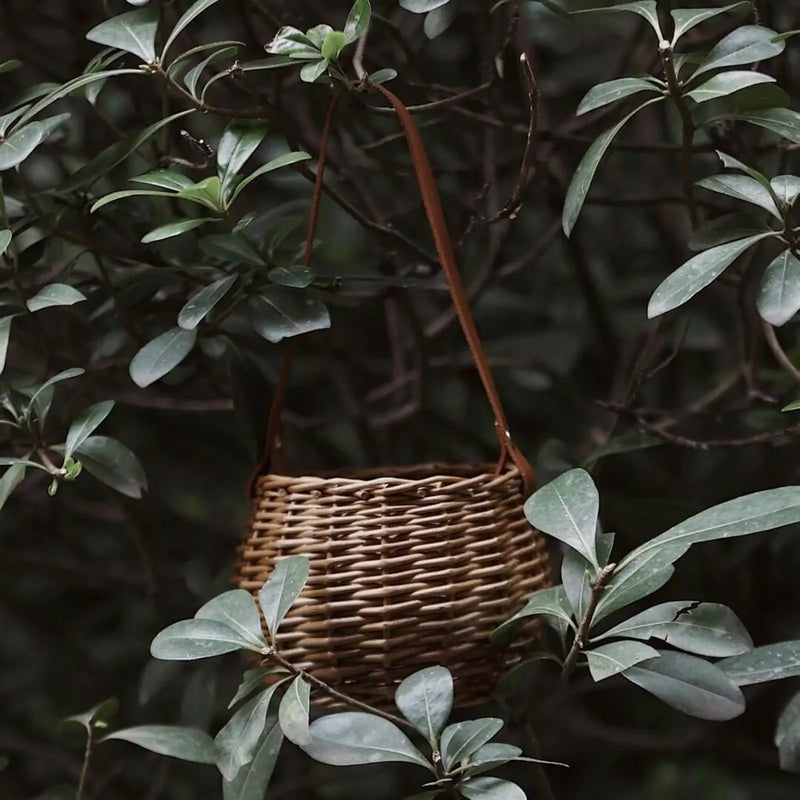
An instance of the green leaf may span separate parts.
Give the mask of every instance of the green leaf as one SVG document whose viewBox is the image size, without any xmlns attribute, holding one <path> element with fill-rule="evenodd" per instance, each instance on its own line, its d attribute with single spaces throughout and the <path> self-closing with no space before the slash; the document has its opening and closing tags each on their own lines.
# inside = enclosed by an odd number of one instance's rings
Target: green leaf
<svg viewBox="0 0 800 800">
<path fill-rule="evenodd" d="M 310 270 L 301 266 L 292 266 L 290 267 L 275 267 L 268 272 L 268 277 L 273 283 L 292 288 L 307 288 L 314 280 L 314 273 Z"/>
<path fill-rule="evenodd" d="M 152 190 L 121 190 L 107 195 L 101 198 L 94 203 L 90 210 L 92 214 L 101 208 L 120 199 L 140 196 L 173 198 L 177 196 L 172 192 L 168 192 Z"/>
<path fill-rule="evenodd" d="M 57 306 L 70 306 L 82 301 L 86 300 L 86 297 L 78 290 L 66 284 L 55 283 L 44 287 L 33 296 L 27 300 L 26 305 L 29 311 L 34 312 L 47 308 Z"/>
<path fill-rule="evenodd" d="M 10 333 L 13 316 L 8 316 L 0 319 L 0 375 L 4 370 L 6 362 L 10 338 Z"/>
<path fill-rule="evenodd" d="M 148 386 L 167 374 L 184 360 L 192 350 L 197 340 L 197 330 L 186 330 L 182 328 L 175 327 L 152 340 L 138 351 L 130 363 L 129 372 L 132 379 L 138 386 L 143 388 Z"/>
<path fill-rule="evenodd" d="M 783 412 L 789 411 L 800 410 L 800 398 L 782 407 L 781 410 Z"/>
<path fill-rule="evenodd" d="M 772 235 L 772 233 L 762 233 L 715 247 L 696 255 L 668 276 L 657 288 L 651 297 L 648 306 L 648 318 L 657 317 L 684 304 L 714 280 L 743 253 L 758 242 Z"/>
<path fill-rule="evenodd" d="M 381 69 L 369 74 L 367 79 L 370 84 L 377 85 L 396 79 L 398 74 L 396 70 L 389 68 Z"/>
<path fill-rule="evenodd" d="M 272 160 L 257 169 L 238 184 L 232 195 L 231 202 L 236 199 L 243 189 L 255 180 L 263 175 L 282 167 L 310 159 L 311 157 L 308 153 L 301 151 L 296 151 L 287 153 Z"/>
<path fill-rule="evenodd" d="M 197 86 L 203 73 L 209 65 L 235 55 L 238 51 L 238 47 L 234 45 L 228 45 L 217 50 L 207 56 L 186 72 L 182 79 L 184 84 L 193 97 L 198 97 Z"/>
<path fill-rule="evenodd" d="M 250 593 L 241 589 L 234 589 L 221 594 L 204 604 L 195 614 L 195 619 L 207 619 L 222 623 L 238 633 L 242 638 L 248 641 L 259 651 L 266 649 L 267 645 L 262 632 L 260 616 L 254 599 Z"/>
<path fill-rule="evenodd" d="M 309 55 L 314 59 L 320 56 L 319 49 L 306 35 L 296 28 L 289 26 L 285 26 L 279 29 L 275 37 L 265 47 L 266 53 L 288 56 L 300 56 L 305 57 Z"/>
<path fill-rule="evenodd" d="M 792 175 L 782 175 L 774 177 L 770 182 L 770 186 L 777 197 L 780 204 L 784 207 L 792 207 L 800 194 L 800 177 Z"/>
<path fill-rule="evenodd" d="M 321 46 L 321 51 L 324 58 L 331 60 L 335 60 L 343 48 L 347 43 L 347 38 L 344 32 L 334 30 L 327 34 Z"/>
<path fill-rule="evenodd" d="M 662 445 L 664 440 L 636 431 L 631 431 L 612 438 L 595 448 L 584 460 L 581 466 L 585 469 L 590 469 L 601 459 L 613 455 L 627 453 Z"/>
<path fill-rule="evenodd" d="M 659 658 L 639 663 L 621 673 L 625 678 L 679 711 L 702 719 L 718 721 L 729 720 L 739 716 L 745 710 L 745 699 L 740 689 L 719 667 L 697 657 L 676 652 L 662 651 Z"/>
<path fill-rule="evenodd" d="M 401 712 L 427 740 L 434 747 L 439 735 L 446 724 L 453 706 L 453 679 L 449 670 L 441 666 L 432 666 L 415 672 L 400 683 L 395 693 L 395 703 Z"/>
<path fill-rule="evenodd" d="M 165 43 L 161 56 L 161 60 L 163 61 L 168 50 L 178 36 L 193 20 L 207 9 L 216 3 L 219 0 L 198 0 L 180 17 Z"/>
<path fill-rule="evenodd" d="M 33 122 L 25 126 L 17 129 L 13 134 L 0 143 L 0 171 L 10 169 L 23 162 L 36 148 L 46 138 L 43 123 Z"/>
<path fill-rule="evenodd" d="M 71 368 L 60 372 L 48 379 L 38 387 L 31 397 L 29 403 L 29 408 L 34 407 L 36 401 L 45 390 L 59 382 L 83 375 L 85 370 L 78 368 Z"/>
<path fill-rule="evenodd" d="M 750 214 L 738 212 L 724 215 L 701 224 L 693 233 L 689 240 L 688 245 L 694 252 L 709 249 L 715 246 L 769 231 L 769 227 L 763 221 Z"/>
<path fill-rule="evenodd" d="M 468 800 L 526 800 L 526 796 L 523 790 L 513 782 L 493 777 L 479 777 L 458 784 L 458 792 Z"/>
<path fill-rule="evenodd" d="M 648 645 L 639 642 L 623 641 L 602 645 L 585 652 L 592 679 L 597 682 L 617 674 L 641 662 L 660 657 L 658 651 Z"/>
<path fill-rule="evenodd" d="M 168 169 L 160 169 L 148 172 L 130 179 L 133 182 L 140 183 L 176 192 L 193 187 L 194 183 L 188 177 L 177 171 Z"/>
<path fill-rule="evenodd" d="M 61 726 L 71 723 L 81 726 L 88 734 L 97 729 L 107 728 L 110 721 L 119 709 L 119 703 L 117 699 L 112 697 L 93 707 L 85 712 L 67 717 L 60 721 Z"/>
<path fill-rule="evenodd" d="M 91 184 L 121 163 L 165 127 L 178 119 L 193 113 L 196 109 L 188 109 L 166 117 L 147 127 L 139 133 L 114 143 L 74 173 L 64 182 L 59 186 L 62 191 L 71 191 L 87 184 Z M 169 170 L 160 170 L 149 175 L 161 173 L 180 174 Z M 185 177 L 186 184 L 191 186 L 191 181 Z M 130 179 L 136 181 L 146 176 Z"/>
<path fill-rule="evenodd" d="M 565 473 L 536 492 L 526 502 L 524 507 L 525 515 L 533 526 L 573 548 L 585 558 L 597 572 L 598 564 L 595 539 L 599 509 L 599 496 L 590 475 L 584 469 L 574 469 Z"/>
<path fill-rule="evenodd" d="M 214 744 L 209 735 L 199 729 L 176 726 L 160 725 L 142 725 L 112 732 L 104 737 L 101 741 L 118 740 L 130 742 L 152 752 L 191 762 L 205 764 L 215 764 Z"/>
<path fill-rule="evenodd" d="M 763 276 L 757 302 L 758 311 L 762 318 L 774 326 L 780 326 L 791 320 L 800 309 L 800 260 L 788 249 L 776 257 L 767 267 Z"/>
<path fill-rule="evenodd" d="M 659 639 L 672 646 L 699 655 L 718 658 L 742 654 L 752 650 L 753 644 L 749 634 L 739 619 L 728 607 L 718 604 L 687 601 L 673 601 L 650 608 L 619 624 L 601 635 L 593 637 L 592 641 L 599 641 L 610 638 L 620 637 L 643 640 L 654 638 Z"/>
<path fill-rule="evenodd" d="M 217 176 L 213 176 L 180 191 L 177 195 L 178 198 L 202 205 L 214 211 L 223 212 L 220 180 Z"/>
<path fill-rule="evenodd" d="M 405 9 L 413 13 L 426 13 L 432 10 L 440 7 L 450 2 L 450 0 L 400 0 L 400 6 Z"/>
<path fill-rule="evenodd" d="M 86 34 L 86 38 L 90 41 L 134 54 L 147 63 L 152 63 L 156 60 L 155 47 L 155 39 L 158 23 L 157 10 L 153 7 L 126 13 L 112 18 L 93 28 Z"/>
<path fill-rule="evenodd" d="M 660 40 L 664 39 L 660 26 L 658 15 L 656 0 L 640 0 L 636 2 L 623 3 L 615 6 L 597 8 L 583 9 L 571 12 L 575 14 L 592 13 L 606 13 L 623 12 L 625 11 L 635 13 L 647 20 L 650 25 Z"/>
<path fill-rule="evenodd" d="M 629 96 L 645 91 L 660 93 L 659 89 L 650 82 L 639 78 L 621 78 L 599 84 L 590 89 L 579 104 L 576 114 L 578 116 Z"/>
<path fill-rule="evenodd" d="M 582 619 L 591 595 L 591 577 L 592 573 L 590 564 L 585 558 L 572 548 L 568 548 L 563 557 L 561 568 L 561 581 L 566 593 L 573 615 L 577 619 Z"/>
<path fill-rule="evenodd" d="M 716 74 L 707 81 L 685 95 L 696 102 L 701 103 L 729 95 L 742 89 L 759 84 L 776 82 L 773 77 L 758 72 L 737 70 L 732 70 Z"/>
<path fill-rule="evenodd" d="M 702 511 L 631 551 L 620 562 L 599 604 L 595 620 L 599 619 L 601 607 L 608 607 L 618 592 L 629 592 L 631 586 L 643 586 L 650 590 L 645 593 L 635 592 L 636 600 L 660 587 L 670 576 L 663 574 L 672 569 L 671 565 L 687 552 L 691 546 L 698 543 L 747 535 L 800 522 L 800 486 L 788 486 L 742 496 Z"/>
<path fill-rule="evenodd" d="M 11 493 L 21 484 L 25 477 L 26 471 L 26 466 L 21 463 L 17 463 L 8 467 L 0 479 L 0 511 L 4 507 Z"/>
<path fill-rule="evenodd" d="M 77 448 L 81 446 L 93 432 L 108 416 L 115 405 L 113 400 L 98 402 L 84 410 L 71 424 L 66 439 L 64 454 L 65 459 L 71 457 Z"/>
<path fill-rule="evenodd" d="M 341 712 L 322 717 L 314 721 L 309 728 L 310 741 L 301 748 L 315 760 L 325 764 L 343 766 L 390 762 L 403 762 L 416 764 L 432 771 L 432 767 L 402 731 L 390 722 L 375 715 L 359 712 Z"/>
<path fill-rule="evenodd" d="M 424 19 L 423 30 L 427 38 L 431 40 L 436 38 L 447 30 L 455 18 L 456 12 L 455 7 L 455 3 L 449 3 L 429 12 Z"/>
<path fill-rule="evenodd" d="M 223 781 L 223 800 L 263 800 L 269 784 L 280 750 L 283 740 L 283 734 L 277 721 L 272 724 L 268 722 L 265 732 L 257 746 L 254 758 L 251 762 L 240 769 L 232 781 Z"/>
<path fill-rule="evenodd" d="M 246 238 L 239 235 L 221 234 L 203 237 L 200 241 L 201 249 L 212 257 L 232 264 L 245 263 L 260 266 L 264 263 L 263 259 Z"/>
<path fill-rule="evenodd" d="M 5 229 L 0 231 L 0 256 L 4 254 L 7 250 L 12 240 L 12 234 L 10 230 Z"/>
<path fill-rule="evenodd" d="M 274 684 L 246 703 L 234 714 L 214 738 L 214 744 L 217 765 L 225 781 L 232 781 L 241 768 L 252 761 L 267 725 L 267 714 L 272 697 L 280 684 Z"/>
<path fill-rule="evenodd" d="M 86 470 L 96 478 L 122 494 L 137 499 L 141 497 L 142 493 L 147 487 L 147 480 L 141 465 L 135 455 L 118 440 L 102 436 L 89 436 L 75 451 Z"/>
<path fill-rule="evenodd" d="M 747 175 L 729 174 L 723 174 L 705 178 L 697 181 L 696 185 L 714 192 L 735 198 L 760 207 L 766 210 L 782 222 L 782 216 L 769 189 L 753 178 Z"/>
<path fill-rule="evenodd" d="M 177 320 L 179 326 L 184 329 L 191 330 L 196 328 L 199 324 L 220 301 L 235 283 L 238 276 L 234 274 L 226 276 L 203 288 L 189 299 L 179 312 Z"/>
<path fill-rule="evenodd" d="M 279 709 L 279 722 L 284 735 L 297 746 L 302 747 L 310 743 L 311 739 L 309 724 L 310 702 L 310 686 L 299 674 L 294 680 L 282 698 Z"/>
<path fill-rule="evenodd" d="M 565 235 L 569 237 L 577 220 L 600 162 L 611 143 L 619 131 L 631 118 L 648 105 L 660 101 L 662 97 L 657 97 L 649 100 L 639 106 L 627 115 L 619 122 L 599 136 L 588 149 L 578 166 L 571 180 L 567 193 L 562 216 L 562 225 Z"/>
<path fill-rule="evenodd" d="M 328 310 L 324 304 L 315 298 L 301 292 L 276 286 L 265 289 L 249 300 L 247 305 L 250 315 L 251 324 L 257 333 L 269 341 L 275 343 L 279 342 L 283 339 L 330 327 L 330 318 Z"/>
<path fill-rule="evenodd" d="M 303 588 L 309 572 L 309 560 L 303 556 L 289 556 L 280 559 L 276 564 L 269 578 L 259 592 L 259 602 L 261 606 L 268 631 L 274 644 L 279 626 L 288 611 L 299 595 Z"/>
<path fill-rule="evenodd" d="M 16 59 L 11 59 L 3 61 L 0 65 L 0 74 L 4 74 L 15 70 L 22 66 L 22 62 Z"/>
<path fill-rule="evenodd" d="M 723 7 L 715 8 L 683 9 L 675 9 L 670 12 L 674 22 L 674 31 L 672 41 L 673 45 L 687 32 L 693 28 L 706 20 L 731 10 L 742 7 L 749 6 L 749 3 L 745 0 L 742 2 L 737 2 Z"/>
<path fill-rule="evenodd" d="M 326 72 L 329 65 L 328 59 L 322 58 L 323 59 L 306 64 L 301 68 L 300 75 L 302 81 L 308 83 L 313 83 Z"/>
<path fill-rule="evenodd" d="M 235 178 L 249 158 L 255 153 L 267 134 L 268 127 L 264 122 L 257 120 L 232 120 L 224 131 L 219 143 L 217 153 L 218 172 L 221 183 L 223 196 L 228 195 Z"/>
<path fill-rule="evenodd" d="M 564 586 L 559 585 L 534 592 L 522 609 L 492 632 L 491 639 L 494 644 L 502 644 L 509 640 L 513 634 L 518 620 L 530 616 L 543 616 L 546 623 L 552 627 L 562 636 L 572 624 L 572 616 Z"/>
<path fill-rule="evenodd" d="M 209 217 L 180 220 L 165 224 L 152 230 L 142 237 L 141 242 L 146 244 L 164 240 L 170 238 L 175 237 L 200 227 L 212 221 L 218 221 L 217 218 Z"/>
<path fill-rule="evenodd" d="M 724 118 L 744 121 L 764 128 L 796 144 L 800 144 L 800 113 L 787 108 L 771 108 L 745 112 L 725 114 Z"/>
<path fill-rule="evenodd" d="M 235 694 L 227 706 L 228 710 L 245 698 L 255 690 L 264 688 L 266 678 L 275 672 L 274 668 L 268 665 L 253 668 L 255 669 L 246 670 L 239 685 Z"/>
<path fill-rule="evenodd" d="M 708 71 L 765 60 L 780 54 L 785 48 L 785 43 L 781 41 L 774 41 L 777 32 L 765 27 L 756 25 L 739 26 L 716 44 L 694 72 L 693 78 Z"/>
<path fill-rule="evenodd" d="M 154 658 L 179 661 L 203 659 L 243 649 L 260 652 L 252 643 L 250 637 L 245 637 L 227 625 L 216 620 L 204 619 L 191 619 L 177 622 L 162 630 L 152 641 L 150 651 Z"/>
<path fill-rule="evenodd" d="M 461 760 L 469 757 L 498 733 L 503 727 L 503 719 L 491 718 L 482 718 L 452 724 L 445 728 L 441 736 L 441 751 L 444 769 L 449 770 L 455 768 Z"/>
<path fill-rule="evenodd" d="M 355 0 L 349 12 L 344 28 L 344 33 L 348 44 L 357 40 L 366 32 L 370 19 L 371 9 L 369 0 Z"/>
<path fill-rule="evenodd" d="M 793 677 L 800 676 L 800 640 L 793 640 L 759 647 L 747 653 L 722 660 L 717 664 L 734 682 L 740 686 L 762 683 Z"/>
<path fill-rule="evenodd" d="M 511 745 L 499 743 L 488 743 L 479 748 L 469 759 L 469 763 L 464 775 L 473 776 L 497 768 L 510 761 L 518 758 L 522 753 L 521 749 Z"/>
<path fill-rule="evenodd" d="M 800 772 L 800 694 L 796 694 L 790 701 L 784 709 L 779 718 L 775 734 L 775 744 L 779 749 L 780 763 L 781 769 L 792 772 Z"/>
</svg>

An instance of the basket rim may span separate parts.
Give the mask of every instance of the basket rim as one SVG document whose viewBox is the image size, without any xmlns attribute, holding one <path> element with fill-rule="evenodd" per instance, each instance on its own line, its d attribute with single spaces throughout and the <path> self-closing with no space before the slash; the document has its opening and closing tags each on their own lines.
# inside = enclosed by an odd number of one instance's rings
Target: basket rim
<svg viewBox="0 0 800 800">
<path fill-rule="evenodd" d="M 265 479 L 292 480 L 342 480 L 372 482 L 383 479 L 399 483 L 403 482 L 409 484 L 438 479 L 467 481 L 485 477 L 490 479 L 505 478 L 521 474 L 516 465 L 509 460 L 498 474 L 496 462 L 461 462 L 457 463 L 433 461 L 411 465 L 337 469 L 333 470 L 289 470 L 281 472 L 270 471 L 261 473 L 255 478 L 259 481 Z"/>
</svg>

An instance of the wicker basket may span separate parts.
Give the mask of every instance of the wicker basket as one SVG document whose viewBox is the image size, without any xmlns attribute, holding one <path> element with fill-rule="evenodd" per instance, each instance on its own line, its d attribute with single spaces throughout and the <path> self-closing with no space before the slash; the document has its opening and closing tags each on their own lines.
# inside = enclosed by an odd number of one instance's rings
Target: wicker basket
<svg viewBox="0 0 800 800">
<path fill-rule="evenodd" d="M 505 417 L 469 308 L 455 263 L 430 165 L 413 121 L 398 99 L 382 87 L 378 87 L 393 105 L 404 128 L 429 219 L 455 307 L 495 417 L 501 452 L 498 464 L 425 465 L 331 474 L 273 474 L 268 463 L 277 464 L 274 448 L 291 355 L 287 358 L 272 405 L 266 450 L 267 462 L 252 482 L 253 515 L 238 552 L 234 584 L 257 594 L 279 558 L 299 554 L 310 558 L 310 573 L 305 589 L 283 623 L 276 643 L 283 656 L 338 690 L 379 708 L 391 704 L 397 683 L 415 671 L 437 663 L 453 672 L 456 704 L 463 705 L 487 699 L 497 675 L 535 637 L 539 624 L 532 620 L 511 650 L 492 647 L 488 639 L 495 627 L 519 610 L 531 593 L 550 584 L 550 573 L 543 536 L 529 525 L 523 514 L 524 499 L 534 489 L 532 468 L 511 442 Z M 305 257 L 310 257 L 323 171 L 325 147 L 336 101 L 332 103 L 326 120 Z M 330 705 L 330 698 L 314 693 L 314 701 Z"/>
</svg>

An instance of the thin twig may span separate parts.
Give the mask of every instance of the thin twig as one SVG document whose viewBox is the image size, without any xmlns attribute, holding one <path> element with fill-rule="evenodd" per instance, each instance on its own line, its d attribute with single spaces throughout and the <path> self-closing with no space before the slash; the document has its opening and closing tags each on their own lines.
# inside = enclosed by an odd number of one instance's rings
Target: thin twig
<svg viewBox="0 0 800 800">
<path fill-rule="evenodd" d="M 778 362 L 796 383 L 800 383 L 800 369 L 797 368 L 786 353 L 778 340 L 773 326 L 764 319 L 762 322 L 765 338 L 769 347 L 775 358 Z"/>
</svg>

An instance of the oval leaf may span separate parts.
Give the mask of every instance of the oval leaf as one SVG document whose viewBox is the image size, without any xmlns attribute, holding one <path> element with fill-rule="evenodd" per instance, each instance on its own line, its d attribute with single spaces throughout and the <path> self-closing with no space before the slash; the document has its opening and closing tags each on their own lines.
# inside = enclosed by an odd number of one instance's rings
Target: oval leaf
<svg viewBox="0 0 800 800">
<path fill-rule="evenodd" d="M 402 713 L 433 746 L 436 742 L 449 717 L 453 703 L 453 680 L 450 671 L 441 666 L 433 666 L 418 671 L 401 682 L 395 693 L 395 703 Z"/>
<path fill-rule="evenodd" d="M 154 7 L 143 9 L 126 13 L 112 18 L 91 29 L 85 36 L 89 40 L 113 48 L 132 53 L 147 63 L 155 62 L 155 53 L 154 44 L 158 24 L 157 11 Z"/>
<path fill-rule="evenodd" d="M 771 58 L 783 52 L 786 44 L 782 41 L 775 41 L 776 32 L 766 27 L 755 25 L 739 26 L 715 45 L 694 73 L 694 77 L 711 70 L 751 63 Z"/>
<path fill-rule="evenodd" d="M 328 715 L 314 721 L 309 729 L 310 741 L 301 747 L 307 754 L 321 763 L 340 766 L 357 765 L 384 762 L 404 762 L 416 764 L 432 770 L 431 766 L 403 732 L 389 721 L 375 715 L 359 712 L 345 712 Z"/>
<path fill-rule="evenodd" d="M 303 556 L 288 556 L 278 561 L 269 578 L 259 592 L 259 600 L 270 636 L 274 644 L 280 623 L 304 587 L 309 571 L 309 560 Z"/>
<path fill-rule="evenodd" d="M 461 760 L 469 757 L 498 733 L 503 728 L 503 720 L 495 718 L 482 718 L 453 724 L 448 726 L 441 735 L 441 749 L 444 768 L 448 770 L 456 766 Z"/>
<path fill-rule="evenodd" d="M 770 76 L 747 70 L 732 70 L 718 74 L 685 95 L 690 98 L 698 104 L 723 97 L 748 87 L 764 83 L 774 83 L 775 79 Z"/>
<path fill-rule="evenodd" d="M 244 639 L 248 641 L 258 650 L 266 649 L 267 645 L 262 632 L 260 616 L 254 599 L 250 593 L 241 589 L 234 589 L 223 593 L 204 604 L 195 614 L 195 619 L 208 619 L 223 623 L 238 633 Z"/>
<path fill-rule="evenodd" d="M 215 764 L 215 754 L 213 742 L 209 735 L 198 729 L 164 725 L 143 725 L 113 732 L 104 737 L 102 741 L 115 740 L 127 741 L 155 753 L 196 763 Z"/>
<path fill-rule="evenodd" d="M 585 653 L 593 680 L 597 682 L 617 674 L 640 662 L 660 657 L 658 651 L 648 645 L 638 642 L 624 641 L 611 643 L 597 647 Z"/>
<path fill-rule="evenodd" d="M 279 709 L 279 722 L 284 735 L 297 746 L 302 747 L 310 743 L 311 739 L 309 728 L 310 699 L 310 686 L 299 674 L 294 680 L 282 698 Z"/>
<path fill-rule="evenodd" d="M 155 338 L 138 351 L 132 360 L 129 369 L 132 380 L 139 386 L 143 388 L 148 386 L 168 373 L 184 360 L 194 347 L 197 339 L 197 332 L 176 327 Z"/>
<path fill-rule="evenodd" d="M 219 142 L 217 154 L 218 172 L 224 194 L 232 183 L 234 178 L 257 149 L 266 136 L 268 128 L 266 124 L 261 121 L 245 120 L 234 120 L 227 126 Z"/>
<path fill-rule="evenodd" d="M 34 312 L 46 308 L 56 306 L 70 306 L 87 299 L 80 291 L 66 284 L 55 283 L 44 287 L 32 297 L 28 299 L 26 305 L 29 311 Z"/>
<path fill-rule="evenodd" d="M 191 297 L 179 312 L 177 320 L 179 327 L 192 331 L 208 314 L 225 295 L 237 280 L 237 274 L 226 276 L 205 287 Z"/>
<path fill-rule="evenodd" d="M 283 339 L 330 327 L 330 315 L 325 305 L 317 299 L 299 291 L 295 291 L 278 286 L 263 289 L 260 294 L 250 299 L 248 306 L 251 323 L 256 332 L 270 342 L 277 343 Z"/>
<path fill-rule="evenodd" d="M 776 257 L 767 267 L 764 273 L 757 301 L 757 308 L 762 318 L 774 326 L 780 326 L 791 320 L 800 309 L 800 260 L 788 249 Z"/>
<path fill-rule="evenodd" d="M 746 654 L 726 659 L 718 663 L 719 667 L 739 686 L 761 683 L 800 675 L 800 641 L 795 640 L 759 647 Z"/>
<path fill-rule="evenodd" d="M 245 638 L 236 631 L 221 622 L 205 619 L 192 619 L 177 622 L 169 626 L 158 634 L 151 643 L 151 655 L 162 660 L 195 660 L 223 654 L 241 649 L 260 651 L 254 647 L 249 638 Z"/>
<path fill-rule="evenodd" d="M 158 227 L 152 230 L 142 237 L 141 242 L 147 244 L 175 237 L 200 227 L 217 219 L 213 217 L 199 218 L 175 221 Z"/>
<path fill-rule="evenodd" d="M 669 705 L 687 714 L 703 719 L 720 721 L 732 719 L 740 715 L 745 710 L 745 699 L 738 686 L 718 667 L 699 658 L 681 653 L 662 651 L 659 658 L 640 663 L 622 672 L 624 677 Z"/>
<path fill-rule="evenodd" d="M 254 759 L 239 770 L 233 780 L 229 781 L 223 780 L 223 800 L 263 800 L 278 757 L 283 740 L 283 736 L 279 724 L 267 725 L 265 732 L 257 746 Z"/>
<path fill-rule="evenodd" d="M 758 180 L 748 175 L 724 174 L 709 177 L 698 181 L 696 185 L 709 190 L 735 198 L 760 207 L 766 210 L 782 222 L 782 216 L 768 187 L 764 185 Z"/>
<path fill-rule="evenodd" d="M 597 490 L 589 474 L 584 469 L 574 469 L 565 473 L 536 492 L 527 500 L 524 507 L 525 515 L 533 526 L 564 543 L 578 552 L 594 567 L 595 571 L 599 568 L 595 540 L 599 509 L 599 498 Z"/>
<path fill-rule="evenodd" d="M 660 90 L 650 82 L 640 78 L 621 78 L 599 84 L 590 89 L 579 104 L 576 114 L 578 116 L 629 96 L 645 91 L 658 93 Z"/>
<path fill-rule="evenodd" d="M 75 452 L 86 470 L 96 478 L 122 494 L 137 499 L 141 497 L 142 493 L 147 487 L 147 479 L 141 465 L 135 455 L 120 442 L 115 439 L 103 436 L 91 436 L 76 448 Z"/>
<path fill-rule="evenodd" d="M 523 790 L 515 783 L 494 777 L 479 777 L 459 784 L 458 790 L 461 795 L 469 800 L 526 800 L 526 796 Z"/>
<path fill-rule="evenodd" d="M 530 616 L 543 616 L 547 624 L 563 636 L 567 629 L 572 623 L 572 617 L 568 597 L 562 584 L 550 588 L 539 590 L 532 595 L 524 607 L 512 617 L 497 628 L 491 635 L 492 643 L 499 644 L 506 643 L 512 636 L 518 620 Z"/>
<path fill-rule="evenodd" d="M 93 405 L 85 410 L 72 422 L 67 435 L 64 454 L 65 458 L 70 457 L 108 416 L 115 405 L 114 401 L 104 401 Z"/>
</svg>

